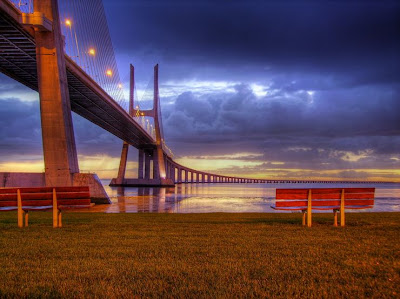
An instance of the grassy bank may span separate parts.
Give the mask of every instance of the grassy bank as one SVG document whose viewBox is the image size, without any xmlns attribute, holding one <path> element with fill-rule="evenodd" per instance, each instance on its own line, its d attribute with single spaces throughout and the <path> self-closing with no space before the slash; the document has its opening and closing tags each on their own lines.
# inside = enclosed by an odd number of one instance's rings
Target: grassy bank
<svg viewBox="0 0 400 299">
<path fill-rule="evenodd" d="M 64 228 L 55 230 L 51 226 L 51 213 L 37 212 L 30 215 L 30 227 L 23 229 L 16 228 L 16 213 L 0 213 L 0 296 L 59 297 L 103 296 L 112 297 L 206 297 L 330 297 L 400 297 L 400 213 L 377 213 L 347 214 L 347 228 L 332 228 L 332 215 L 323 214 L 315 215 L 313 228 L 301 227 L 301 214 L 131 214 L 69 213 L 64 215 Z"/>
</svg>

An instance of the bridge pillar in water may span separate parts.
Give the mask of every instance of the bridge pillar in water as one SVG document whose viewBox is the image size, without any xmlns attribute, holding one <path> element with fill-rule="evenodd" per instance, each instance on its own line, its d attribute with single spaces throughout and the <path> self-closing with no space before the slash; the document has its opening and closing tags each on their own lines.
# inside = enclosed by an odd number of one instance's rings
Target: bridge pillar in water
<svg viewBox="0 0 400 299">
<path fill-rule="evenodd" d="M 188 170 L 184 170 L 184 174 L 185 174 L 184 178 L 184 182 L 187 183 L 188 183 L 189 179 L 188 178 Z"/>
<path fill-rule="evenodd" d="M 154 149 L 153 154 L 153 179 L 159 180 L 160 178 L 160 167 L 161 169 L 160 161 L 160 157 L 157 149 Z M 165 173 L 165 170 L 164 171 Z"/>
<path fill-rule="evenodd" d="M 178 175 L 177 176 L 177 181 L 178 183 L 182 183 L 182 169 L 181 168 L 177 168 Z"/>
<path fill-rule="evenodd" d="M 144 175 L 144 179 L 149 180 L 150 178 L 150 157 L 149 153 L 145 153 L 145 164 L 144 168 L 145 170 Z"/>
<path fill-rule="evenodd" d="M 144 151 L 140 149 L 139 148 L 138 155 L 138 179 L 143 179 L 144 177 L 143 173 L 144 169 L 143 167 L 144 165 Z"/>
<path fill-rule="evenodd" d="M 170 177 L 174 183 L 175 181 L 175 166 L 171 164 L 170 173 Z"/>
</svg>

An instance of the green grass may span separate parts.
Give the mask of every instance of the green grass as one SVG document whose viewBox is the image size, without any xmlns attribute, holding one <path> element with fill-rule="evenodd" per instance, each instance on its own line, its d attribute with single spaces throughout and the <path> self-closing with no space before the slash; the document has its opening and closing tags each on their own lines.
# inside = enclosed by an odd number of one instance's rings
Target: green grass
<svg viewBox="0 0 400 299">
<path fill-rule="evenodd" d="M 15 212 L 0 213 L 0 297 L 114 297 L 217 298 L 248 297 L 359 298 L 400 298 L 400 213 L 347 213 L 347 225 L 344 229 L 331 226 L 333 218 L 330 214 L 314 214 L 312 228 L 301 227 L 301 214 L 130 214 L 64 213 L 64 228 L 52 229 L 51 213 L 41 212 L 31 212 L 29 228 L 17 229 Z"/>
</svg>

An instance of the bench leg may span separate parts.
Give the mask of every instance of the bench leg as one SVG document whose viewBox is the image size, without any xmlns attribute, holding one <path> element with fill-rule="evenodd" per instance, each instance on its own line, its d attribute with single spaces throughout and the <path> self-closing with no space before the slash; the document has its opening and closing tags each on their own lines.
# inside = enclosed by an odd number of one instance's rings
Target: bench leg
<svg viewBox="0 0 400 299">
<path fill-rule="evenodd" d="M 27 227 L 28 227 L 29 216 L 28 211 L 24 211 L 24 226 Z"/>
<path fill-rule="evenodd" d="M 340 214 L 340 221 L 341 227 L 344 227 L 345 225 L 345 197 L 344 192 L 345 194 L 345 189 L 342 189 L 341 196 Z"/>
<path fill-rule="evenodd" d="M 312 226 L 312 198 L 311 194 L 312 192 L 310 188 L 308 191 L 308 199 L 307 216 L 307 226 L 310 227 Z"/>
<path fill-rule="evenodd" d="M 53 207 L 53 228 L 57 228 L 58 226 L 58 210 Z"/>
<path fill-rule="evenodd" d="M 17 212 L 18 222 L 18 227 L 22 228 L 23 226 L 23 218 L 22 201 L 20 191 L 21 190 L 17 189 L 17 204 L 18 208 Z"/>
<path fill-rule="evenodd" d="M 58 226 L 58 213 L 59 211 L 57 207 L 57 201 L 56 190 L 57 189 L 53 188 L 53 228 L 57 228 Z"/>
<path fill-rule="evenodd" d="M 312 214 L 311 210 L 309 211 L 307 211 L 307 226 L 310 227 L 312 226 Z"/>
<path fill-rule="evenodd" d="M 22 209 L 18 209 L 18 216 L 17 214 L 18 218 L 18 227 L 22 228 L 23 226 L 23 213 Z"/>
<path fill-rule="evenodd" d="M 344 227 L 345 225 L 345 212 L 344 208 L 341 208 L 340 213 L 340 223 L 341 227 Z"/>
<path fill-rule="evenodd" d="M 58 227 L 60 227 L 61 229 L 62 225 L 62 213 L 59 209 L 58 214 Z"/>
<path fill-rule="evenodd" d="M 302 210 L 302 225 L 305 226 L 306 224 L 306 211 L 304 210 Z"/>
<path fill-rule="evenodd" d="M 334 226 L 337 227 L 338 226 L 337 219 L 337 211 L 339 211 L 335 209 L 333 210 L 334 216 Z"/>
</svg>

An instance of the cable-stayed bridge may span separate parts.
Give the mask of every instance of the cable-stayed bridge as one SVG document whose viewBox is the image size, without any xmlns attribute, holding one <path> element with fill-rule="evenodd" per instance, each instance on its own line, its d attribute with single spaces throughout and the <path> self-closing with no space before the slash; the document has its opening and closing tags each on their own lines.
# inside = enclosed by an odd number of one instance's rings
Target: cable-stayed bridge
<svg viewBox="0 0 400 299">
<path fill-rule="evenodd" d="M 112 180 L 111 185 L 118 186 L 169 186 L 179 183 L 341 183 L 349 182 L 304 180 L 276 180 L 254 179 L 226 176 L 197 170 L 181 165 L 174 160 L 172 152 L 167 146 L 163 132 L 158 81 L 158 64 L 154 69 L 154 79 L 152 93 L 140 101 L 135 94 L 134 69 L 131 65 L 129 92 L 129 98 L 125 98 L 123 91 L 124 87 L 120 79 L 102 0 L 0 0 L 0 71 L 10 77 L 39 92 L 45 173 L 22 173 L 4 172 L 0 174 L 3 183 L 0 187 L 22 186 L 49 186 L 90 185 L 92 200 L 99 202 L 110 202 L 99 179 L 95 174 L 80 173 L 75 142 L 71 110 L 121 139 L 123 143 L 119 170 L 116 178 Z M 125 178 L 129 145 L 138 149 L 138 174 L 136 179 Z"/>
<path fill-rule="evenodd" d="M 119 76 L 112 43 L 102 2 L 98 0 L 81 1 L 77 0 L 0 0 L 0 71 L 10 77 L 39 92 L 45 169 L 44 174 L 10 173 L 2 173 L 4 186 L 27 186 L 44 185 L 49 186 L 90 185 L 93 199 L 108 198 L 96 175 L 80 173 L 78 163 L 71 113 L 73 111 L 123 140 L 120 166 L 117 178 L 112 180 L 112 185 L 168 186 L 175 183 L 194 182 L 204 183 L 213 182 L 240 183 L 265 182 L 265 180 L 242 178 L 219 175 L 195 170 L 181 165 L 175 162 L 171 151 L 166 145 L 163 133 L 159 91 L 158 86 L 158 64 L 154 70 L 154 84 L 151 108 L 141 108 L 141 102 L 135 99 L 134 69 L 131 65 L 130 95 L 128 100 L 124 98 L 123 87 Z M 129 144 L 139 150 L 138 179 L 126 179 L 125 174 Z"/>
</svg>

